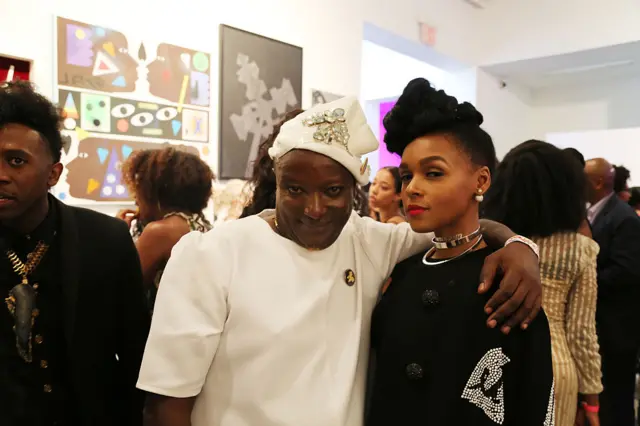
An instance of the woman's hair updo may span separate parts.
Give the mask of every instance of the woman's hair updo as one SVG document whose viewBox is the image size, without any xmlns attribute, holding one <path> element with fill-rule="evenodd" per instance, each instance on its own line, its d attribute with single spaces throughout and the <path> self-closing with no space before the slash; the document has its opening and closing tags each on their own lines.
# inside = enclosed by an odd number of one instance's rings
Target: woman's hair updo
<svg viewBox="0 0 640 426">
<path fill-rule="evenodd" d="M 492 173 L 496 163 L 495 149 L 490 135 L 479 126 L 483 123 L 483 116 L 473 105 L 467 102 L 459 103 L 455 97 L 448 95 L 444 90 L 436 90 L 425 78 L 416 78 L 408 83 L 392 110 L 385 117 L 383 122 L 386 132 L 384 139 L 388 151 L 401 155 L 409 144 L 418 138 L 430 135 L 442 134 L 452 136 L 456 144 L 469 155 L 472 162 L 479 166 L 487 166 Z"/>
</svg>

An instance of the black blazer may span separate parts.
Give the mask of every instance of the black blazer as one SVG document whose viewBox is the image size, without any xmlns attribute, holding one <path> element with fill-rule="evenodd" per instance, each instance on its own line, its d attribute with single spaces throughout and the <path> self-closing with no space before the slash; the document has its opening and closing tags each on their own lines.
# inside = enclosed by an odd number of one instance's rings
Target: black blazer
<svg viewBox="0 0 640 426">
<path fill-rule="evenodd" d="M 62 278 L 64 319 L 71 404 L 74 424 L 85 426 L 142 425 L 143 393 L 135 388 L 150 324 L 150 319 L 144 296 L 141 270 L 137 252 L 126 225 L 123 221 L 90 210 L 68 206 L 51 197 L 52 201 L 57 204 L 60 220 L 59 234 L 62 257 Z"/>
<path fill-rule="evenodd" d="M 638 321 L 640 317 L 640 219 L 631 207 L 614 195 L 606 203 L 592 224 L 593 239 L 601 246 L 597 261 L 598 283 L 597 321 L 599 340 L 603 350 L 615 351 L 636 350 L 640 342 L 640 334 L 638 330 Z"/>
</svg>

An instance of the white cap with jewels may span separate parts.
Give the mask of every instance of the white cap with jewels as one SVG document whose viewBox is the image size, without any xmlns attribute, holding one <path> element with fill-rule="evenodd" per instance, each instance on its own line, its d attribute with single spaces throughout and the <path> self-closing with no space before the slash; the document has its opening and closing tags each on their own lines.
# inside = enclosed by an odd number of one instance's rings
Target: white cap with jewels
<svg viewBox="0 0 640 426">
<path fill-rule="evenodd" d="M 302 149 L 312 151 L 330 157 L 345 167 L 355 178 L 360 185 L 369 184 L 370 168 L 366 159 L 362 161 L 362 156 L 378 149 L 378 142 L 367 122 L 363 111 L 357 98 L 353 97 L 346 97 L 336 101 L 316 106 L 283 124 L 277 137 L 269 151 L 269 156 L 275 160 L 281 157 L 293 149 Z"/>
</svg>

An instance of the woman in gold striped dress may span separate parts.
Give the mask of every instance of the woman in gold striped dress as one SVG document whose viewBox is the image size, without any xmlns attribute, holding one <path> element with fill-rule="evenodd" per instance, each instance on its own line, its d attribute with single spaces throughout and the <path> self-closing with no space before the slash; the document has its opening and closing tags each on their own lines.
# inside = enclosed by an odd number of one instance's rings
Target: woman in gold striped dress
<svg viewBox="0 0 640 426">
<path fill-rule="evenodd" d="M 599 247 L 592 239 L 580 233 L 585 216 L 585 178 L 580 163 L 554 146 L 544 142 L 532 140 L 518 146 L 508 153 L 498 167 L 490 190 L 483 207 L 484 216 L 505 224 L 517 233 L 530 237 L 539 245 L 543 293 L 543 307 L 550 323 L 556 398 L 556 426 L 573 426 L 577 415 L 587 419 L 590 425 L 598 425 L 598 394 L 602 391 L 599 349 L 595 325 L 596 300 L 597 296 L 596 261 Z"/>
</svg>

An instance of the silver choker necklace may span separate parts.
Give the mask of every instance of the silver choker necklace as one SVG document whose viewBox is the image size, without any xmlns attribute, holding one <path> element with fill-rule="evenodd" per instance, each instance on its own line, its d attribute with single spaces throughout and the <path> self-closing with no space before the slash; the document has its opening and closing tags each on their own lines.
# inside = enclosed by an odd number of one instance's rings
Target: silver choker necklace
<svg viewBox="0 0 640 426">
<path fill-rule="evenodd" d="M 449 237 L 433 237 L 432 241 L 436 249 L 445 249 L 457 247 L 461 245 L 465 244 L 471 241 L 477 237 L 480 233 L 480 226 L 479 228 L 467 235 L 459 234 Z"/>
<path fill-rule="evenodd" d="M 460 258 L 477 248 L 483 239 L 482 235 L 479 235 L 477 241 L 463 252 L 456 256 L 449 258 L 441 260 L 436 260 L 434 261 L 428 260 L 434 253 L 437 250 L 436 247 L 433 247 L 427 251 L 423 257 L 422 261 L 424 265 L 430 266 L 434 266 L 446 263 Z"/>
</svg>

